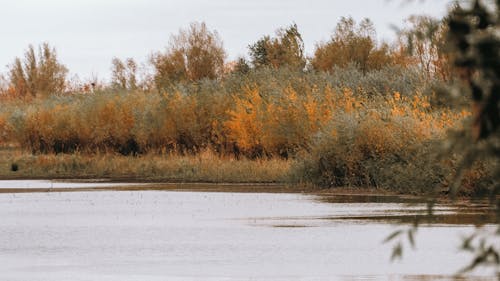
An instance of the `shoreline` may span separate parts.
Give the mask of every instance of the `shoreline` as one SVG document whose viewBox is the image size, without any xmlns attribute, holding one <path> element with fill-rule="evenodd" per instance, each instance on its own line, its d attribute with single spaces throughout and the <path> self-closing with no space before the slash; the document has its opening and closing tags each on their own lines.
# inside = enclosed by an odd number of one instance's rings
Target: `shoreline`
<svg viewBox="0 0 500 281">
<path fill-rule="evenodd" d="M 9 188 L 0 188 L 0 195 L 30 194 L 41 193 L 46 194 L 51 193 L 106 192 L 148 192 L 152 191 L 161 192 L 228 193 L 265 194 L 294 194 L 308 196 L 314 196 L 314 200 L 328 204 L 345 203 L 379 204 L 394 203 L 404 204 L 406 206 L 425 206 L 418 215 L 389 216 L 369 216 L 347 217 L 344 219 L 383 220 L 399 221 L 405 223 L 414 223 L 417 218 L 423 222 L 458 221 L 474 224 L 480 224 L 493 221 L 495 217 L 488 205 L 487 198 L 460 197 L 452 198 L 444 194 L 426 195 L 404 194 L 384 189 L 343 187 L 333 188 L 322 188 L 300 185 L 248 183 L 208 183 L 204 182 L 190 183 L 156 182 L 141 182 L 136 178 L 136 184 L 129 182 L 117 181 L 117 179 L 96 179 L 92 180 L 86 179 L 56 180 L 56 182 L 81 183 L 117 184 L 108 186 L 88 187 L 49 187 L 31 188 L 27 187 Z M 454 214 L 429 215 L 426 210 L 429 206 L 439 204 L 460 212 Z M 337 221 L 345 218 L 338 216 Z M 22 179 L 28 181 L 30 179 Z"/>
<path fill-rule="evenodd" d="M 37 196 L 52 193 L 56 195 L 73 192 L 96 193 L 92 196 L 99 196 L 98 192 L 157 192 L 216 193 L 265 194 L 295 194 L 299 196 L 309 196 L 305 199 L 327 204 L 397 204 L 401 210 L 405 210 L 407 206 L 420 207 L 413 211 L 396 215 L 377 214 L 341 215 L 334 215 L 326 219 L 340 222 L 346 220 L 379 221 L 388 223 L 411 224 L 418 222 L 425 224 L 450 224 L 455 225 L 459 224 L 482 225 L 495 222 L 496 217 L 494 211 L 485 199 L 481 200 L 473 200 L 473 198 L 457 198 L 453 200 L 449 197 L 441 195 L 434 197 L 422 195 L 411 195 L 392 192 L 387 190 L 364 188 L 354 188 L 348 187 L 324 189 L 305 186 L 294 186 L 279 184 L 241 184 L 221 183 L 217 184 L 211 183 L 180 183 L 162 182 L 137 184 L 121 182 L 121 186 L 119 182 L 102 179 L 74 179 L 69 183 L 74 184 L 95 182 L 103 185 L 99 187 L 58 187 L 54 188 L 50 187 L 32 188 L 28 187 L 8 188 L 0 188 L 0 196 L 16 198 L 22 194 Z M 428 208 L 437 204 L 448 209 L 452 213 L 430 214 Z M 37 186 L 35 181 L 32 186 Z"/>
<path fill-rule="evenodd" d="M 238 182 L 234 183 L 230 182 L 186 182 L 164 181 L 152 179 L 133 178 L 72 178 L 68 177 L 60 178 L 39 177 L 35 178 L 5 178 L 1 177 L 0 181 L 20 180 L 19 181 L 41 180 L 72 183 L 108 183 L 116 185 L 103 187 L 61 188 L 0 188 L 0 193 L 18 193 L 41 192 L 67 192 L 90 191 L 172 191 L 199 192 L 218 192 L 241 193 L 286 193 L 312 195 L 316 195 L 325 197 L 332 196 L 366 196 L 389 197 L 397 197 L 416 200 L 430 197 L 425 195 L 407 194 L 393 191 L 381 188 L 365 187 L 346 187 L 324 188 L 297 184 L 252 182 L 244 183 Z M 448 196 L 439 195 L 439 198 L 444 199 Z"/>
</svg>

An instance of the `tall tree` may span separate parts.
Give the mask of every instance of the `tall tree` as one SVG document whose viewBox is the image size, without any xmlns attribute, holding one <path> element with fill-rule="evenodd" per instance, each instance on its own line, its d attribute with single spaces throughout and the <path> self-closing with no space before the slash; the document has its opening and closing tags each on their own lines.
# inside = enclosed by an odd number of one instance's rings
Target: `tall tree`
<svg viewBox="0 0 500 281">
<path fill-rule="evenodd" d="M 402 38 L 401 42 L 406 42 L 404 48 L 410 51 L 413 59 L 423 72 L 429 79 L 434 77 L 446 80 L 450 79 L 452 63 L 449 50 L 447 50 L 446 35 L 448 31 L 448 27 L 446 23 L 447 19 L 438 20 L 428 16 L 411 16 L 407 21 L 410 25 L 399 33 Z"/>
<path fill-rule="evenodd" d="M 271 66 L 275 68 L 283 67 L 284 66 L 300 70 L 304 69 L 306 62 L 304 51 L 304 42 L 296 24 L 292 24 L 286 28 L 282 28 L 276 31 L 276 37 L 265 36 L 263 37 L 255 43 L 249 46 L 251 61 L 254 67 L 267 66 Z"/>
<path fill-rule="evenodd" d="M 377 45 L 376 34 L 373 24 L 369 19 L 363 19 L 358 26 L 352 17 L 342 17 L 329 41 L 318 44 L 311 62 L 314 69 L 324 71 L 331 71 L 336 67 L 345 67 L 352 63 L 364 72 L 373 69 L 378 69 L 386 65 L 392 64 L 392 62 L 389 46 L 385 44 Z"/>
<path fill-rule="evenodd" d="M 137 81 L 137 64 L 132 58 L 128 58 L 124 61 L 117 58 L 113 58 L 112 63 L 112 74 L 111 83 L 113 87 L 121 89 L 125 89 L 134 90 L 138 88 Z"/>
<path fill-rule="evenodd" d="M 219 78 L 223 74 L 224 68 L 224 62 L 226 57 L 226 53 L 223 47 L 223 43 L 216 31 L 209 31 L 205 23 L 198 23 L 196 22 L 191 24 L 188 29 L 181 29 L 177 35 L 172 35 L 168 46 L 165 52 L 159 52 L 153 55 L 152 62 L 155 69 L 155 75 L 154 79 L 158 88 L 164 88 L 174 83 L 181 81 L 196 81 L 204 78 L 213 79 Z"/>
<path fill-rule="evenodd" d="M 66 82 L 66 78 L 68 71 L 65 66 L 58 62 L 55 49 L 50 47 L 46 42 L 38 47 L 38 57 L 34 48 L 31 44 L 25 54 L 23 62 L 20 58 L 16 58 L 14 62 L 10 67 L 9 72 L 9 82 L 10 86 L 14 91 L 17 96 L 36 96 L 38 95 L 45 96 L 56 93 L 60 93 L 65 90 Z"/>
</svg>

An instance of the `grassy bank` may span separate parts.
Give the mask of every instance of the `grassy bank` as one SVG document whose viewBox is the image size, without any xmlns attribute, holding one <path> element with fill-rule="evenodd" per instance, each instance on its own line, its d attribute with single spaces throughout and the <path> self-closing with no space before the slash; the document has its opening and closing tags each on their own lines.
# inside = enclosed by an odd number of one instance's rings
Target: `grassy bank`
<svg viewBox="0 0 500 281">
<path fill-rule="evenodd" d="M 161 155 L 157 154 L 147 154 L 134 157 L 112 153 L 84 154 L 77 153 L 69 154 L 41 154 L 35 155 L 23 151 L 18 148 L 5 148 L 0 151 L 0 178 L 11 179 L 28 178 L 32 179 L 77 178 L 104 178 L 118 180 L 179 182 L 246 183 L 266 183 L 285 182 L 293 161 L 280 159 L 256 160 L 241 159 L 237 160 L 232 157 L 220 157 L 209 151 L 200 152 L 196 155 L 187 155 L 183 156 L 174 154 Z"/>
</svg>

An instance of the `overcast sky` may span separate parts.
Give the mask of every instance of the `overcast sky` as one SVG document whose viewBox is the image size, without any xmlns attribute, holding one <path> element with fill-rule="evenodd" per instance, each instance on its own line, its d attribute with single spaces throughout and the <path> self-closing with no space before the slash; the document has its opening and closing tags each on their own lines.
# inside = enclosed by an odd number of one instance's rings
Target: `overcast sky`
<svg viewBox="0 0 500 281">
<path fill-rule="evenodd" d="M 194 21 L 204 21 L 210 29 L 216 29 L 223 40 L 230 59 L 247 54 L 247 46 L 267 34 L 274 34 L 274 30 L 296 22 L 304 40 L 307 53 L 312 54 L 315 44 L 319 41 L 328 39 L 340 17 L 351 16 L 358 21 L 365 17 L 369 18 L 374 22 L 379 40 L 389 40 L 394 38 L 394 31 L 390 28 L 391 24 L 401 26 L 404 19 L 413 14 L 426 14 L 438 17 L 445 15 L 448 0 L 409 1 L 405 0 L 210 0 L 45 0 L 0 0 L 0 73 L 5 73 L 15 57 L 21 57 L 29 44 L 37 45 L 44 41 L 57 48 L 59 60 L 70 69 L 71 74 L 77 74 L 84 79 L 96 75 L 102 78 L 109 77 L 111 59 L 115 56 L 120 58 L 133 57 L 139 62 L 145 62 L 151 53 L 162 49 L 167 45 L 169 37 Z"/>
</svg>

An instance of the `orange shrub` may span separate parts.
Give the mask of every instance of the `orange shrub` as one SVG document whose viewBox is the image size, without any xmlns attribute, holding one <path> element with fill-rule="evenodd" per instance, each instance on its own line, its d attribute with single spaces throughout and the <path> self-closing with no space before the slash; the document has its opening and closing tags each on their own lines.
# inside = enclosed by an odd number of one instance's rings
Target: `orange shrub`
<svg viewBox="0 0 500 281">
<path fill-rule="evenodd" d="M 238 149 L 242 149 L 242 152 L 254 155 L 263 155 L 263 148 L 264 119 L 268 117 L 268 104 L 264 102 L 258 90 L 247 87 L 244 91 L 242 97 L 235 97 L 234 103 L 235 103 L 234 109 L 228 111 L 230 119 L 224 123 L 227 130 L 229 139 L 237 144 Z"/>
<path fill-rule="evenodd" d="M 10 129 L 8 123 L 6 119 L 6 116 L 0 115 L 0 143 L 6 140 L 9 134 Z"/>
<path fill-rule="evenodd" d="M 240 96 L 235 97 L 233 109 L 229 110 L 229 120 L 224 123 L 230 141 L 234 142 L 238 150 L 250 157 L 273 156 L 287 157 L 301 150 L 308 150 L 314 135 L 320 131 L 331 118 L 331 101 L 325 97 L 321 98 L 317 93 L 310 93 L 300 94 L 291 87 L 286 87 L 279 96 L 264 96 L 256 86 L 252 88 L 246 88 Z"/>
<path fill-rule="evenodd" d="M 150 93 L 139 91 L 119 92 L 46 99 L 36 99 L 28 104 L 21 104 L 22 120 L 16 127 L 16 138 L 25 147 L 35 152 L 110 151 L 131 154 L 150 152 L 166 153 L 170 152 L 195 153 L 208 148 L 220 154 L 242 155 L 250 158 L 263 157 L 293 157 L 298 153 L 314 151 L 317 139 L 327 136 L 334 142 L 343 142 L 346 137 L 350 138 L 348 152 L 353 163 L 364 157 L 384 157 L 404 150 L 406 145 L 441 138 L 447 129 L 469 113 L 442 109 L 438 111 L 431 108 L 428 98 L 417 93 L 412 97 L 401 96 L 398 92 L 388 96 L 368 97 L 361 88 L 354 91 L 349 88 L 338 90 L 327 87 L 320 89 L 314 85 L 304 87 L 299 91 L 289 84 L 273 92 L 259 85 L 247 86 L 231 95 L 220 93 L 187 93 L 179 91 L 171 93 Z M 0 126 L 8 128 L 8 114 L 0 118 Z"/>
</svg>

